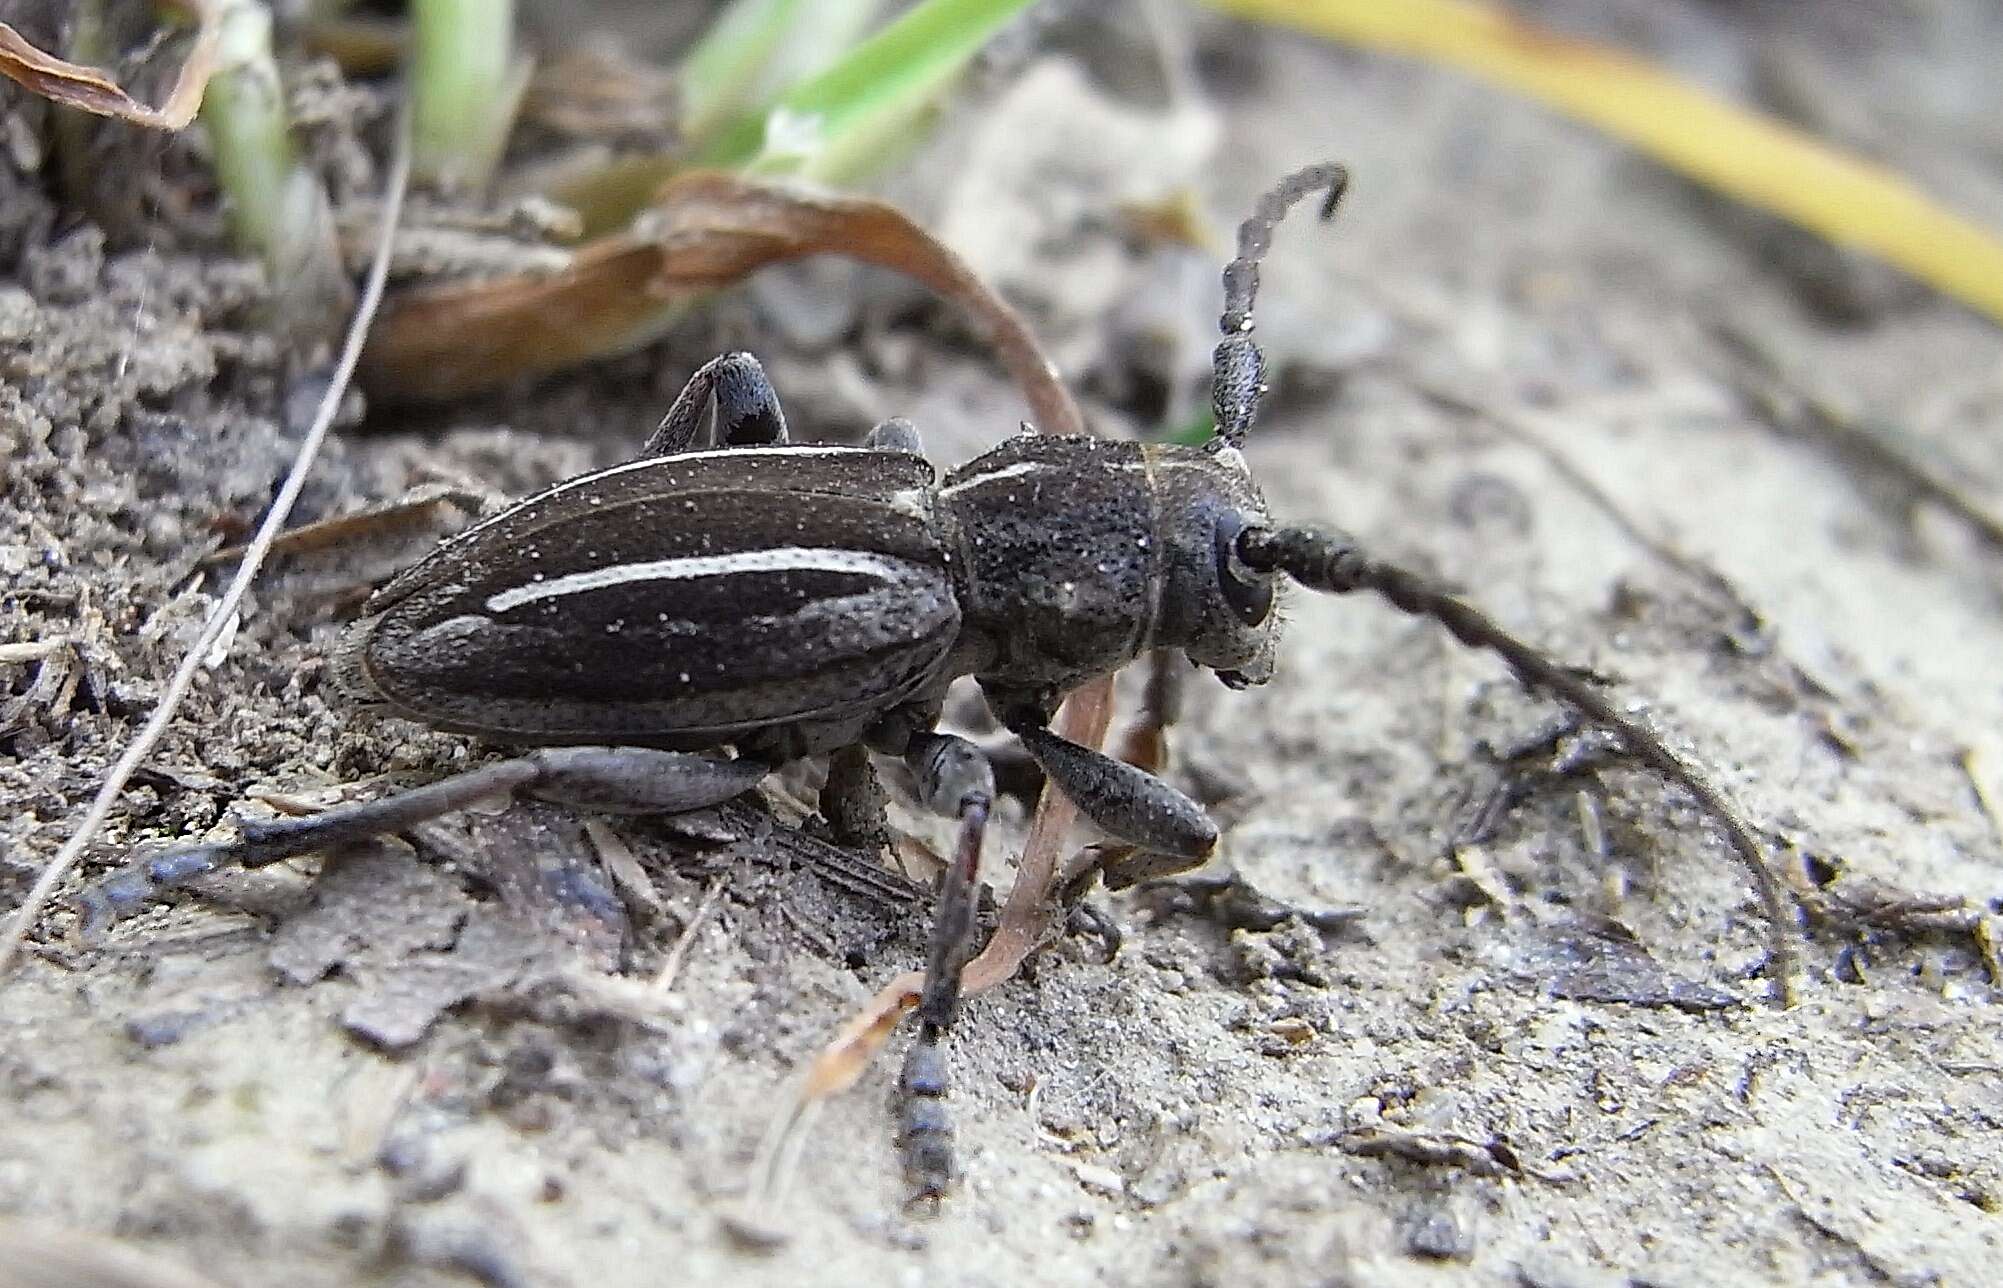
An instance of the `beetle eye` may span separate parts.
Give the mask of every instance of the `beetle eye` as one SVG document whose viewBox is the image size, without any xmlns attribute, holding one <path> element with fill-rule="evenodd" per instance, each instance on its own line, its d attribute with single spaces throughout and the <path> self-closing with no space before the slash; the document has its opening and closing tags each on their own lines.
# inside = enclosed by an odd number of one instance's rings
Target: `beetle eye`
<svg viewBox="0 0 2003 1288">
<path fill-rule="evenodd" d="M 1273 579 L 1249 569 L 1236 553 L 1237 540 L 1244 527 L 1242 518 L 1233 514 L 1218 524 L 1215 540 L 1216 564 L 1219 585 L 1226 603 L 1236 617 L 1247 627 L 1256 627 L 1266 620 L 1272 609 L 1275 595 Z"/>
</svg>

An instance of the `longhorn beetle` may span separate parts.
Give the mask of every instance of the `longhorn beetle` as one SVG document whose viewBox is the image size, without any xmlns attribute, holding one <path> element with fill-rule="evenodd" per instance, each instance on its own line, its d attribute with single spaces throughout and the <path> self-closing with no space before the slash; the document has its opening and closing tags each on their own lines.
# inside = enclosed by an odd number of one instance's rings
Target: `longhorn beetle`
<svg viewBox="0 0 2003 1288">
<path fill-rule="evenodd" d="M 1464 645 L 1496 652 L 1525 684 L 1565 701 L 1694 797 L 1726 831 L 1757 887 L 1776 937 L 1768 969 L 1787 982 L 1786 911 L 1754 839 L 1714 789 L 1596 687 L 1423 576 L 1375 558 L 1342 533 L 1275 521 L 1240 454 L 1264 388 L 1264 358 L 1251 333 L 1259 263 L 1287 210 L 1318 190 L 1328 219 L 1348 182 L 1344 168 L 1326 163 L 1295 172 L 1259 201 L 1224 272 L 1223 339 L 1214 352 L 1215 435 L 1203 448 L 1021 433 L 938 480 L 909 421 L 886 420 L 859 447 L 792 445 L 776 394 L 750 354 L 722 355 L 697 370 L 635 460 L 560 483 L 453 537 L 374 594 L 341 645 L 333 673 L 356 700 L 441 729 L 541 748 L 399 794 L 298 819 L 241 822 L 235 839 L 182 846 L 141 861 L 86 894 L 85 907 L 101 918 L 223 864 L 258 865 L 404 828 L 508 790 L 609 812 L 672 813 L 724 802 L 796 757 L 830 756 L 822 813 L 856 840 L 885 834 L 870 752 L 904 760 L 929 807 L 958 819 L 958 837 L 937 898 L 915 1040 L 901 1077 L 903 1165 L 916 1195 L 940 1195 L 952 1174 L 941 1039 L 958 1010 L 959 974 L 973 947 L 976 876 L 995 778 L 974 744 L 935 728 L 949 682 L 972 674 L 996 716 L 1086 818 L 1131 848 L 1104 869 L 1110 886 L 1199 865 L 1212 853 L 1219 830 L 1194 801 L 1158 778 L 1046 729 L 1063 693 L 1158 648 L 1174 648 L 1233 688 L 1266 682 L 1274 666 L 1282 582 L 1334 594 L 1371 590 L 1403 612 L 1436 620 Z M 713 404 L 714 447 L 696 442 Z"/>
</svg>

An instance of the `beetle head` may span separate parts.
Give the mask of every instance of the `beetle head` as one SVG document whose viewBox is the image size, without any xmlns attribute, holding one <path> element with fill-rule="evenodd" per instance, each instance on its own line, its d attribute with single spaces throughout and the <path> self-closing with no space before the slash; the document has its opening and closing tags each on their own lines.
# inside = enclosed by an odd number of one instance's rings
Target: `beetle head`
<svg viewBox="0 0 2003 1288">
<path fill-rule="evenodd" d="M 1277 599 L 1282 579 L 1274 570 L 1253 568 L 1239 555 L 1241 533 L 1270 526 L 1265 505 L 1240 451 L 1215 441 L 1206 448 L 1162 447 L 1152 461 L 1159 511 L 1165 517 L 1164 582 L 1156 640 L 1182 648 L 1193 664 L 1213 670 L 1231 688 L 1263 683 L 1272 675 L 1277 639 Z"/>
</svg>

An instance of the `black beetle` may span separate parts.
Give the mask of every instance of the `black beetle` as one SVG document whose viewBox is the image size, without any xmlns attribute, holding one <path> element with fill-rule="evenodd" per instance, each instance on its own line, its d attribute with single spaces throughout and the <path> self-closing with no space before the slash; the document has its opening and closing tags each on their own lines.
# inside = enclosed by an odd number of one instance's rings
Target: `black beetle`
<svg viewBox="0 0 2003 1288">
<path fill-rule="evenodd" d="M 1213 851 L 1218 830 L 1198 804 L 1162 780 L 1045 728 L 1064 692 L 1165 647 L 1237 688 L 1272 674 L 1282 581 L 1330 592 L 1375 591 L 1402 611 L 1439 620 L 1463 644 L 1496 651 L 1525 683 L 1557 696 L 1618 737 L 1630 753 L 1692 792 L 1729 834 L 1777 924 L 1785 914 L 1754 840 L 1714 790 L 1576 670 L 1558 664 L 1423 576 L 1373 558 L 1341 533 L 1274 522 L 1239 450 L 1263 393 L 1263 357 L 1251 334 L 1258 265 L 1276 225 L 1301 198 L 1325 189 L 1327 218 L 1348 182 L 1340 165 L 1298 171 L 1261 199 L 1228 266 L 1213 389 L 1216 436 L 1203 448 L 1021 433 L 939 480 L 908 421 L 885 421 L 859 447 L 791 445 L 776 394 L 750 354 L 723 355 L 697 371 L 636 460 L 559 483 L 456 536 L 376 593 L 342 646 L 335 674 L 355 699 L 430 726 L 544 748 L 400 794 L 302 819 L 242 822 L 237 838 L 175 849 L 143 861 L 85 897 L 100 915 L 225 863 L 259 864 L 414 824 L 510 789 L 614 813 L 676 812 L 726 801 L 796 757 L 833 756 L 822 812 L 864 841 L 883 834 L 857 802 L 880 802 L 867 752 L 903 758 L 931 807 L 960 819 L 960 837 L 941 887 L 915 1044 L 903 1075 L 905 1164 L 918 1194 L 939 1194 L 951 1173 L 939 1037 L 953 1019 L 974 929 L 973 894 L 994 785 L 989 763 L 969 741 L 934 730 L 949 683 L 972 674 L 997 717 L 1087 818 L 1128 847 L 1103 872 L 1111 886 L 1199 865 Z M 715 446 L 696 443 L 713 405 Z"/>
</svg>

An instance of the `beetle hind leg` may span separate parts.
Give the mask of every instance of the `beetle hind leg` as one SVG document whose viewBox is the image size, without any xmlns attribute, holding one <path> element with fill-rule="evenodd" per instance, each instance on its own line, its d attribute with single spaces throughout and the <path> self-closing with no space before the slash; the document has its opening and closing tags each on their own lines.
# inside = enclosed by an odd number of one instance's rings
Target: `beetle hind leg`
<svg viewBox="0 0 2003 1288">
<path fill-rule="evenodd" d="M 299 818 L 244 820 L 235 839 L 171 848 L 143 858 L 86 890 L 77 900 L 85 915 L 85 937 L 159 894 L 229 866 L 258 867 L 306 853 L 350 844 L 374 836 L 393 834 L 491 798 L 522 790 L 546 800 L 609 812 L 673 814 L 724 802 L 751 788 L 770 771 L 765 761 L 630 747 L 553 747 L 493 763 L 403 792 Z"/>
</svg>

